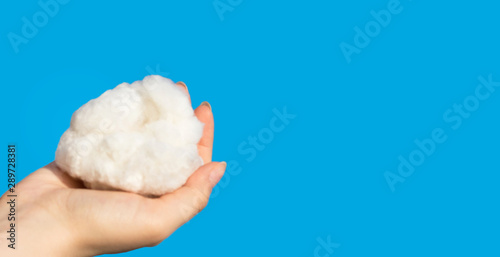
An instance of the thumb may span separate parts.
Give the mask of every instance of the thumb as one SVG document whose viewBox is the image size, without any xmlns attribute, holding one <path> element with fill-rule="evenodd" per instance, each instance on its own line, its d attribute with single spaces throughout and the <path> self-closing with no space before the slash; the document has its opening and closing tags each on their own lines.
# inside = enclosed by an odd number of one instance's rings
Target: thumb
<svg viewBox="0 0 500 257">
<path fill-rule="evenodd" d="M 166 210 L 172 215 L 171 217 L 175 219 L 174 224 L 179 227 L 188 221 L 206 207 L 213 188 L 223 176 L 227 165 L 225 162 L 211 162 L 204 165 L 192 174 L 184 186 L 169 194 L 164 195 L 159 199 Z"/>
<path fill-rule="evenodd" d="M 92 252 L 99 248 L 99 252 L 112 253 L 126 251 L 145 246 L 153 246 L 162 241 L 198 213 L 207 205 L 212 189 L 222 177 L 226 168 L 226 162 L 211 162 L 202 166 L 191 175 L 184 186 L 171 193 L 166 194 L 158 198 L 147 198 L 135 194 L 115 191 L 102 191 L 78 189 L 81 194 L 74 193 L 72 198 L 77 197 L 73 202 L 80 209 L 75 213 L 84 213 L 84 222 L 79 222 L 90 228 L 88 233 L 84 233 L 82 241 L 91 246 Z M 108 214 L 106 219 L 98 219 L 94 225 L 90 226 L 89 219 L 102 214 Z M 94 215 L 87 215 L 92 211 L 99 213 Z"/>
</svg>

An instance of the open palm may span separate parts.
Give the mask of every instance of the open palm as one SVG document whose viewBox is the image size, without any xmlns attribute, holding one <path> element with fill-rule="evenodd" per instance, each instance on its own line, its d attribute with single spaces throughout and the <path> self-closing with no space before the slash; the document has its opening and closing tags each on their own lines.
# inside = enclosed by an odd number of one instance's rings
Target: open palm
<svg viewBox="0 0 500 257">
<path fill-rule="evenodd" d="M 129 192 L 92 190 L 85 188 L 82 182 L 69 176 L 52 163 L 32 173 L 15 187 L 18 194 L 19 246 L 13 253 L 19 256 L 90 256 L 107 253 L 115 253 L 158 244 L 205 207 L 208 201 L 212 189 L 222 176 L 226 167 L 225 163 L 211 162 L 214 126 L 212 111 L 209 103 L 204 103 L 195 109 L 195 114 L 204 125 L 203 135 L 198 145 L 198 151 L 205 164 L 190 177 L 184 186 L 173 192 L 157 198 L 150 198 Z M 9 210 L 3 203 L 0 207 L 0 215 L 5 217 Z M 9 225 L 2 220 L 0 224 L 0 230 L 7 231 Z M 178 85 L 187 92 L 185 85 L 180 81 Z M 0 202 L 5 200 L 5 194 Z"/>
</svg>

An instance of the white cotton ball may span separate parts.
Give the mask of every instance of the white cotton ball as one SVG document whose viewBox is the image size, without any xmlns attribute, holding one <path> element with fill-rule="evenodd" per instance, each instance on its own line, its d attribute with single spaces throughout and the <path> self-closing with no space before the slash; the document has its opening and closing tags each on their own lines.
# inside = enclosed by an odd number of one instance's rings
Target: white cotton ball
<svg viewBox="0 0 500 257">
<path fill-rule="evenodd" d="M 70 175 L 84 181 L 86 186 L 95 189 L 112 189 L 129 191 L 145 195 L 160 195 L 173 191 L 183 185 L 191 174 L 204 163 L 197 152 L 197 144 L 202 136 L 203 124 L 195 116 L 187 95 L 173 81 L 153 74 L 131 84 L 123 83 L 83 105 L 72 116 L 70 127 L 61 137 L 56 153 L 55 163 Z"/>
</svg>

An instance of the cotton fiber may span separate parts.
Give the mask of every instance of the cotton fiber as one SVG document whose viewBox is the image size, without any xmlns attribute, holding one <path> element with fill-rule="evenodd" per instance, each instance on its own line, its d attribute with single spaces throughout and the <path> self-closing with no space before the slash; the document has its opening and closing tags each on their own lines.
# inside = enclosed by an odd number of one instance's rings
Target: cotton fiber
<svg viewBox="0 0 500 257">
<path fill-rule="evenodd" d="M 109 189 L 129 191 L 145 195 L 157 196 L 173 191 L 183 185 L 187 179 L 203 162 L 197 151 L 197 144 L 202 136 L 203 124 L 195 116 L 187 94 L 171 80 L 157 75 L 146 76 L 143 81 L 136 81 L 131 84 L 123 83 L 81 106 L 72 116 L 70 126 L 63 134 L 57 147 L 55 162 L 63 170 L 73 177 L 83 180 L 87 187 L 95 189 Z"/>
</svg>

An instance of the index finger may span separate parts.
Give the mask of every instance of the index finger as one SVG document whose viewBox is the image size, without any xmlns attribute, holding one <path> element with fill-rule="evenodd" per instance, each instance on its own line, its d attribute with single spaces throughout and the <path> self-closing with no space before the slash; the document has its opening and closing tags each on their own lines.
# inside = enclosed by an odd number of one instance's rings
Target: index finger
<svg viewBox="0 0 500 257">
<path fill-rule="evenodd" d="M 198 152 L 200 156 L 205 164 L 211 162 L 212 158 L 213 143 L 214 135 L 214 120 L 212 111 L 211 106 L 208 102 L 203 102 L 199 107 L 194 110 L 196 117 L 204 124 L 203 133 L 201 138 L 198 144 Z"/>
</svg>

